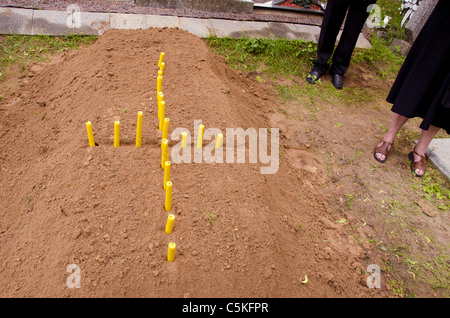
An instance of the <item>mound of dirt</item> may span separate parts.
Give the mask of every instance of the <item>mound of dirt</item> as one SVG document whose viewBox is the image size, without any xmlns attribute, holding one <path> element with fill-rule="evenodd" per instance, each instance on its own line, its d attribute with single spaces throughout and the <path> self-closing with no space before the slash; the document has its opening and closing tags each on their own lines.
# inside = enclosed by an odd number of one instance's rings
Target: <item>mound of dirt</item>
<svg viewBox="0 0 450 318">
<path fill-rule="evenodd" d="M 204 41 L 184 31 L 173 29 L 132 30 L 109 30 L 91 46 L 72 52 L 66 52 L 49 62 L 32 66 L 16 99 L 0 108 L 1 187 L 0 242 L 0 296 L 5 297 L 348 297 L 383 296 L 382 292 L 367 287 L 364 271 L 367 267 L 366 254 L 330 212 L 325 195 L 316 186 L 322 179 L 318 160 L 312 150 L 306 147 L 295 149 L 295 157 L 301 158 L 300 164 L 291 163 L 292 151 L 286 157 L 282 138 L 280 148 L 280 165 L 277 174 L 260 174 L 261 163 L 184 163 L 172 165 L 171 178 L 174 185 L 172 213 L 176 215 L 174 231 L 168 236 L 164 231 L 168 213 L 164 209 L 163 173 L 160 167 L 161 156 L 156 103 L 156 78 L 159 53 L 166 52 L 163 86 L 166 104 L 166 117 L 170 117 L 170 131 L 181 126 L 193 133 L 195 120 L 201 120 L 206 128 L 275 128 L 273 120 L 278 107 L 268 90 L 253 78 L 229 68 L 223 59 L 211 53 Z M 135 148 L 134 143 L 137 111 L 144 112 L 142 148 Z M 67 288 L 71 264 L 78 265 L 81 275 L 81 288 Z M 121 147 L 113 148 L 113 124 L 116 119 L 121 121 Z M 97 147 L 89 148 L 85 125 L 88 120 L 92 122 Z M 167 247 L 172 240 L 177 244 L 175 262 L 166 261 Z"/>
</svg>

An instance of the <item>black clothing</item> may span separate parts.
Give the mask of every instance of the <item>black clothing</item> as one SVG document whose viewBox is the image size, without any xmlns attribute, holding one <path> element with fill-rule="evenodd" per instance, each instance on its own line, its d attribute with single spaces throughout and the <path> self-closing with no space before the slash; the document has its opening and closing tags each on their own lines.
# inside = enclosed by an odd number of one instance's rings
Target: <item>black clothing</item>
<svg viewBox="0 0 450 318">
<path fill-rule="evenodd" d="M 401 68 L 386 100 L 393 104 L 392 111 L 408 118 L 419 117 L 423 119 L 420 125 L 421 129 L 428 130 L 431 125 L 445 129 L 450 135 L 450 0 L 439 1 L 413 44 Z"/>
<path fill-rule="evenodd" d="M 328 0 L 322 24 L 318 45 L 318 60 L 314 61 L 314 68 L 320 70 L 323 74 L 329 70 L 329 74 L 338 74 L 343 75 L 349 67 L 352 54 L 363 26 L 369 15 L 368 8 L 369 5 L 376 3 L 376 0 Z M 342 34 L 338 44 L 333 54 L 336 42 L 336 40 L 344 19 L 346 20 Z M 331 69 L 329 69 L 328 60 L 333 55 Z"/>
</svg>

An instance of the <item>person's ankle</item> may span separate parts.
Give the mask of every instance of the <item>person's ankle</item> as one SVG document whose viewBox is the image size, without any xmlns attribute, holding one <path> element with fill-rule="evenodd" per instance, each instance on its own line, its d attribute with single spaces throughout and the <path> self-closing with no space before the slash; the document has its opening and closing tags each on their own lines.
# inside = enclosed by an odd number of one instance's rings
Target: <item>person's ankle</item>
<svg viewBox="0 0 450 318">
<path fill-rule="evenodd" d="M 414 154 L 419 156 L 424 157 L 426 152 L 426 148 L 425 150 L 420 147 L 418 148 L 416 145 L 413 149 Z"/>
</svg>

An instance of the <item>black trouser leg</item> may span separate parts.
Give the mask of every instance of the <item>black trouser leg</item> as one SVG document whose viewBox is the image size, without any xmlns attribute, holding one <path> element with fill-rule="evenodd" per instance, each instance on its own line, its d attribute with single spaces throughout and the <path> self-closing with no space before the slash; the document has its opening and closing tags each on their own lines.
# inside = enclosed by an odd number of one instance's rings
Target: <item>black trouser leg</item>
<svg viewBox="0 0 450 318">
<path fill-rule="evenodd" d="M 329 67 L 328 61 L 332 55 L 334 50 L 337 36 L 351 2 L 351 0 L 328 0 L 322 23 L 317 52 L 318 59 L 313 62 L 316 68 L 325 73 Z"/>
<path fill-rule="evenodd" d="M 355 47 L 360 33 L 369 14 L 367 11 L 369 5 L 374 4 L 377 0 L 355 0 L 357 1 L 352 1 L 348 12 L 344 28 L 337 47 L 333 54 L 332 65 L 330 69 L 330 74 L 338 74 L 343 75 L 347 70 L 350 64 L 352 53 Z"/>
</svg>

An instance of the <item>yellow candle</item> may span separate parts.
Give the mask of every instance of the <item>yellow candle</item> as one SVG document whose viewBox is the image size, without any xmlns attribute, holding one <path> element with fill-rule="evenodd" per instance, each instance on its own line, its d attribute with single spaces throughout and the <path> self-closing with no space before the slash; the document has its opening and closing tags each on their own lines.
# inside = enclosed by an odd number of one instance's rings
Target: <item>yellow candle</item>
<svg viewBox="0 0 450 318">
<path fill-rule="evenodd" d="M 164 99 L 164 94 L 161 92 L 159 92 L 157 96 L 157 101 L 158 115 L 158 119 L 160 119 L 161 113 L 161 109 L 160 111 L 161 106 L 160 105 L 161 101 L 165 100 Z"/>
<path fill-rule="evenodd" d="M 166 188 L 165 205 L 165 209 L 167 212 L 171 210 L 172 208 L 172 191 L 173 185 L 171 181 L 167 181 L 166 184 Z"/>
<path fill-rule="evenodd" d="M 168 139 L 167 136 L 168 138 L 169 122 L 169 118 L 164 118 L 163 123 L 163 128 L 162 139 Z"/>
<path fill-rule="evenodd" d="M 164 179 L 163 188 L 166 189 L 166 185 L 167 181 L 170 181 L 170 169 L 171 165 L 170 161 L 165 161 L 164 166 Z"/>
<path fill-rule="evenodd" d="M 163 61 L 165 53 L 163 51 L 162 53 L 161 51 L 160 56 L 158 64 L 158 67 L 161 67 L 161 64 Z"/>
<path fill-rule="evenodd" d="M 163 92 L 158 92 L 157 98 L 158 114 L 158 119 L 159 117 L 159 105 L 162 100 L 164 100 L 164 96 Z"/>
<path fill-rule="evenodd" d="M 203 140 L 204 128 L 205 128 L 204 125 L 200 125 L 199 128 L 197 144 L 197 149 L 201 149 L 202 147 Z"/>
<path fill-rule="evenodd" d="M 165 62 L 161 62 L 160 66 L 160 70 L 162 74 L 161 73 L 161 77 L 164 71 L 165 66 Z"/>
<path fill-rule="evenodd" d="M 170 262 L 174 261 L 175 257 L 176 245 L 174 242 L 170 242 L 168 246 L 168 249 L 167 260 Z"/>
<path fill-rule="evenodd" d="M 220 132 L 217 136 L 215 147 L 216 148 L 220 148 L 222 144 L 223 134 L 221 133 Z"/>
<path fill-rule="evenodd" d="M 182 138 L 182 142 L 181 146 L 182 148 L 186 148 L 187 146 L 187 132 L 182 132 L 181 134 Z"/>
<path fill-rule="evenodd" d="M 159 70 L 158 73 L 158 77 L 162 77 L 163 75 L 163 71 Z"/>
<path fill-rule="evenodd" d="M 89 145 L 91 147 L 95 147 L 95 143 L 93 134 L 92 125 L 90 121 L 88 121 L 87 123 L 86 121 L 86 126 L 87 130 Z"/>
<path fill-rule="evenodd" d="M 157 79 L 157 94 L 162 91 L 162 76 L 158 76 Z"/>
<path fill-rule="evenodd" d="M 142 125 L 143 113 L 144 112 L 140 111 L 138 113 L 137 125 L 136 136 L 136 147 L 141 147 L 142 137 Z"/>
<path fill-rule="evenodd" d="M 164 157 L 163 159 L 164 161 L 164 165 L 165 163 L 165 162 L 169 160 L 169 148 L 168 143 L 167 145 L 164 149 L 164 154 L 163 152 Z"/>
<path fill-rule="evenodd" d="M 162 131 L 163 129 L 164 120 L 165 114 L 165 101 L 161 100 L 160 105 L 158 112 L 159 116 L 158 115 L 159 121 L 159 130 Z"/>
<path fill-rule="evenodd" d="M 165 233 L 169 235 L 170 234 L 172 233 L 174 225 L 175 216 L 173 214 L 169 214 L 167 220 L 165 229 Z"/>
<path fill-rule="evenodd" d="M 166 139 L 162 139 L 161 146 L 161 168 L 164 169 L 165 167 L 165 163 L 168 159 L 168 140 Z"/>
<path fill-rule="evenodd" d="M 114 124 L 114 148 L 119 147 L 120 145 L 120 121 L 115 121 Z"/>
</svg>

